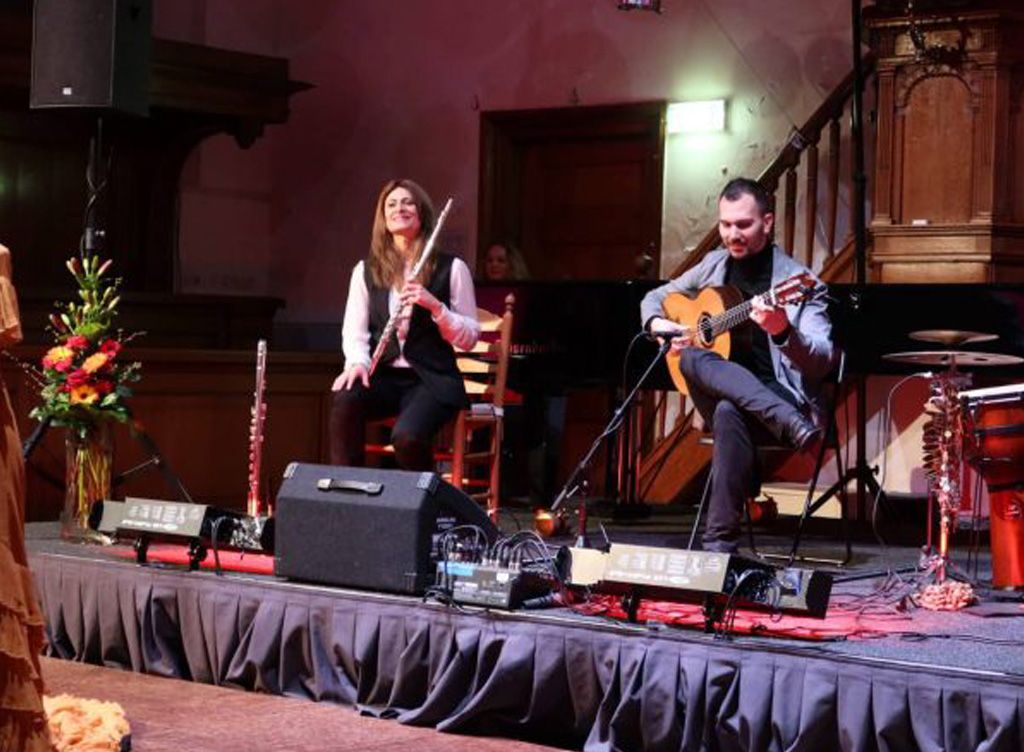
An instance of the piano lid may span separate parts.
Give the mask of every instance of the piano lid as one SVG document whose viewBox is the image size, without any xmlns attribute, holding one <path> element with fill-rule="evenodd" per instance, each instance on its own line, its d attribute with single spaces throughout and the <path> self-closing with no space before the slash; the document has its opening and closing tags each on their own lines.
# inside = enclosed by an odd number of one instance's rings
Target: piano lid
<svg viewBox="0 0 1024 752">
<path fill-rule="evenodd" d="M 477 305 L 488 310 L 503 311 L 505 296 L 511 292 L 515 297 L 512 339 L 513 345 L 509 379 L 513 389 L 520 391 L 534 387 L 546 392 L 556 392 L 564 389 L 619 384 L 622 378 L 623 363 L 630 340 L 641 328 L 639 305 L 645 292 L 662 283 L 650 280 L 629 280 L 625 281 L 521 281 L 506 283 L 480 282 L 476 284 Z"/>
<path fill-rule="evenodd" d="M 627 345 L 640 328 L 639 303 L 645 293 L 663 282 L 650 280 L 477 283 L 476 291 L 478 305 L 489 310 L 503 311 L 505 295 L 512 291 L 516 297 L 510 382 L 514 390 L 534 388 L 547 392 L 590 386 L 621 384 Z M 937 349 L 934 344 L 913 340 L 912 332 L 950 330 L 996 334 L 994 340 L 961 345 L 960 349 L 1024 357 L 1024 285 L 940 284 L 875 284 L 869 285 L 831 284 L 829 294 L 835 341 L 846 349 L 848 370 L 861 373 L 912 373 L 922 366 L 883 359 L 889 353 Z M 634 380 L 656 351 L 653 343 L 641 342 L 631 358 L 629 378 Z M 995 379 L 1024 375 L 1023 365 L 985 366 L 985 376 Z M 652 377 L 650 388 L 674 389 L 663 367 Z"/>
<path fill-rule="evenodd" d="M 910 334 L 924 330 L 952 330 L 993 334 L 996 338 L 957 346 L 961 350 L 1024 357 L 1024 285 L 968 284 L 872 284 L 861 287 L 849 284 L 833 284 L 828 286 L 831 298 L 830 309 L 836 341 L 846 350 L 849 369 L 862 373 L 907 373 L 922 369 L 921 365 L 887 360 L 883 356 L 890 353 L 937 350 L 934 344 L 915 340 Z M 1019 363 L 998 366 L 985 365 L 986 376 L 1019 375 L 1024 369 Z"/>
</svg>

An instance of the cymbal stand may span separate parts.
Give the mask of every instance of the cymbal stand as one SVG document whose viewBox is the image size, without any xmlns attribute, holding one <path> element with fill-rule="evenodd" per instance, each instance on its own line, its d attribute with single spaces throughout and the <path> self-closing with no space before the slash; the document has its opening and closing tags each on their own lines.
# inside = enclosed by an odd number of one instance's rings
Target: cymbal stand
<svg viewBox="0 0 1024 752">
<path fill-rule="evenodd" d="M 923 408 L 929 417 L 924 427 L 923 440 L 924 467 L 929 487 L 929 500 L 926 545 L 922 553 L 922 567 L 933 574 L 937 583 L 944 582 L 952 565 L 949 559 L 949 546 L 961 500 L 961 483 L 963 476 L 963 434 L 962 409 L 958 394 L 970 381 L 970 375 L 958 372 L 955 358 L 952 358 L 948 369 L 933 376 L 929 385 L 930 395 Z M 932 499 L 939 515 L 938 524 L 939 531 L 938 548 L 934 549 L 933 530 L 934 524 Z"/>
</svg>

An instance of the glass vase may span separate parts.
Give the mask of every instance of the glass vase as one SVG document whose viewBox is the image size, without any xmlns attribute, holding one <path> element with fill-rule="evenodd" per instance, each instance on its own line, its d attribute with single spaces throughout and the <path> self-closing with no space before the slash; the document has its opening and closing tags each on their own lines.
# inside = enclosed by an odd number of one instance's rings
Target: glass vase
<svg viewBox="0 0 1024 752">
<path fill-rule="evenodd" d="M 101 542 L 104 537 L 89 527 L 88 522 L 90 512 L 95 501 L 106 499 L 110 496 L 113 454 L 110 427 L 108 423 L 102 422 L 82 434 L 74 430 L 68 430 L 66 437 L 66 486 L 64 507 L 61 516 L 61 537 L 66 540 L 93 542 Z"/>
</svg>

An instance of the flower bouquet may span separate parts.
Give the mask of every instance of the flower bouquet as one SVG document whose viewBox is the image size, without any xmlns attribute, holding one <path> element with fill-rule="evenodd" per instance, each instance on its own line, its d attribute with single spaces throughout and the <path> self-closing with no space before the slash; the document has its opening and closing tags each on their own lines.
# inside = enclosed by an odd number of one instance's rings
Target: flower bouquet
<svg viewBox="0 0 1024 752">
<path fill-rule="evenodd" d="M 79 300 L 57 304 L 57 313 L 51 314 L 49 328 L 56 342 L 42 357 L 40 403 L 30 414 L 32 418 L 67 428 L 66 500 L 61 519 L 61 537 L 77 539 L 90 537 L 87 520 L 93 502 L 109 497 L 112 459 L 110 427 L 112 421 L 127 422 L 131 417 L 127 402 L 132 393 L 128 385 L 140 379 L 140 363 L 121 360 L 123 345 L 135 335 L 125 337 L 121 331 L 112 332 L 120 298 L 117 293 L 121 280 L 106 277 L 112 263 L 92 255 L 67 261 L 67 267 L 77 283 Z"/>
</svg>

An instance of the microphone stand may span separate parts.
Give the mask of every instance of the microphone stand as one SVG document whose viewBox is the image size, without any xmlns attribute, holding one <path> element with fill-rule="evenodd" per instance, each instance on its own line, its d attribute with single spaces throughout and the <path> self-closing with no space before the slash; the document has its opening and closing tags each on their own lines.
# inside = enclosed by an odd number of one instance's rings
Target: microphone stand
<svg viewBox="0 0 1024 752">
<path fill-rule="evenodd" d="M 625 417 L 641 388 L 655 368 L 671 347 L 672 332 L 660 337 L 658 352 L 616 410 L 607 425 L 595 439 L 587 452 L 575 467 L 569 478 L 550 507 L 551 513 L 557 513 L 565 502 L 578 495 L 578 524 L 575 548 L 589 548 L 586 528 L 587 518 L 586 493 L 588 482 L 584 476 L 604 440 L 612 436 L 621 428 Z"/>
</svg>

